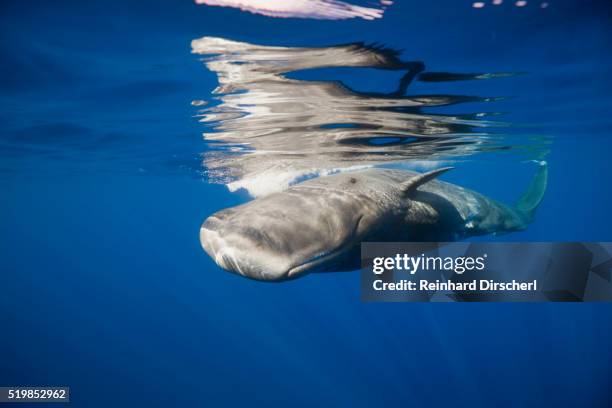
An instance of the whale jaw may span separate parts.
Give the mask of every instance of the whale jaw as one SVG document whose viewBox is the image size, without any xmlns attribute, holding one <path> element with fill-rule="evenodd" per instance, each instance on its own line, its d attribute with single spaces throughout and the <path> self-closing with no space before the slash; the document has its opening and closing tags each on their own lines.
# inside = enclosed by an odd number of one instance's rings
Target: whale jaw
<svg viewBox="0 0 612 408">
<path fill-rule="evenodd" d="M 286 261 L 277 260 L 273 257 L 266 257 L 254 248 L 250 248 L 249 243 L 244 238 L 237 235 L 233 236 L 226 236 L 218 231 L 207 228 L 206 221 L 200 230 L 200 243 L 207 254 L 222 268 L 228 271 L 249 278 L 264 281 L 281 281 L 290 279 L 289 274 L 290 268 Z"/>
<path fill-rule="evenodd" d="M 289 262 L 276 256 L 270 255 L 266 256 L 256 250 L 237 249 L 233 239 L 226 239 L 219 232 L 206 228 L 204 224 L 200 230 L 200 240 L 202 247 L 209 256 L 223 269 L 241 276 L 256 280 L 270 282 L 278 282 L 296 279 L 315 270 L 320 266 L 326 265 L 330 262 L 345 255 L 354 249 L 352 245 L 348 244 L 327 253 L 323 253 L 301 261 Z"/>
<path fill-rule="evenodd" d="M 238 223 L 229 221 L 223 211 L 209 217 L 203 224 L 200 230 L 200 243 L 205 252 L 222 268 L 230 272 L 255 280 L 273 282 L 291 280 L 313 272 L 329 270 L 329 266 L 347 257 L 359 245 L 354 232 L 347 236 L 330 249 L 322 247 L 310 247 L 310 250 L 305 252 L 280 250 L 271 238 L 260 231 L 254 231 L 237 227 Z M 361 217 L 358 216 L 354 230 L 358 228 Z"/>
</svg>

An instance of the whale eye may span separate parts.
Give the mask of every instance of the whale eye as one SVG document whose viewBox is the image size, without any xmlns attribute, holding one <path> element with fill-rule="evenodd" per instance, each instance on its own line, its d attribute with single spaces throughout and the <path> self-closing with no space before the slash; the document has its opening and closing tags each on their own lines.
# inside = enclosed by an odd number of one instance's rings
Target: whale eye
<svg viewBox="0 0 612 408">
<path fill-rule="evenodd" d="M 353 177 L 352 176 L 349 180 L 350 183 L 353 184 L 357 183 L 357 179 Z"/>
</svg>

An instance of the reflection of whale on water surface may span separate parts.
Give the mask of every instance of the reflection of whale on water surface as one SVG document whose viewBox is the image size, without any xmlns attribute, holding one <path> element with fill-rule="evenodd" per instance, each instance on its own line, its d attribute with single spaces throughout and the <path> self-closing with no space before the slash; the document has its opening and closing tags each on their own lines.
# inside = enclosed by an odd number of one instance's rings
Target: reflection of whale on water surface
<svg viewBox="0 0 612 408">
<path fill-rule="evenodd" d="M 213 131 L 204 134 L 212 149 L 203 158 L 211 181 L 226 183 L 231 190 L 246 188 L 252 195 L 259 196 L 284 189 L 297 181 L 313 176 L 330 174 L 341 170 L 409 160 L 429 160 L 468 155 L 478 151 L 500 149 L 499 136 L 487 131 L 494 123 L 482 119 L 484 114 L 450 115 L 425 113 L 424 108 L 471 102 L 485 102 L 492 99 L 457 95 L 404 96 L 410 81 L 425 68 L 421 62 L 404 62 L 391 50 L 357 43 L 323 48 L 302 48 L 262 46 L 209 37 L 192 41 L 192 53 L 211 56 L 205 60 L 207 68 L 217 74 L 219 84 L 215 91 L 218 103 L 201 111 L 201 121 L 210 124 Z M 287 73 L 325 67 L 360 67 L 403 72 L 396 90 L 386 93 L 356 91 L 337 81 L 304 80 L 289 78 Z"/>
<path fill-rule="evenodd" d="M 339 0 L 280 0 L 275 1 L 265 0 L 194 0 L 199 4 L 203 4 L 213 6 L 232 7 L 256 14 L 266 15 L 270 17 L 289 18 L 287 17 L 337 20 L 353 18 L 362 18 L 368 20 L 378 19 L 382 17 L 386 6 L 392 5 L 392 0 L 381 0 L 378 4 L 370 2 L 373 7 L 366 7 Z"/>
</svg>

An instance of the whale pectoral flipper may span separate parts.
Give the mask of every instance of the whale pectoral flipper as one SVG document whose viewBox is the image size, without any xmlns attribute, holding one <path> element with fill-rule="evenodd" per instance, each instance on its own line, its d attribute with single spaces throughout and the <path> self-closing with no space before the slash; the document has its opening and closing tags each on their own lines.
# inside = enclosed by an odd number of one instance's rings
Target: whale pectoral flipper
<svg viewBox="0 0 612 408">
<path fill-rule="evenodd" d="M 540 204 L 544 196 L 547 186 L 548 167 L 546 161 L 541 161 L 539 164 L 539 168 L 529 185 L 515 206 L 516 210 L 517 210 L 526 217 L 528 222 L 531 222 L 537 208 Z"/>
<path fill-rule="evenodd" d="M 403 190 L 405 197 L 415 192 L 418 187 L 432 180 L 442 174 L 454 168 L 455 167 L 444 167 L 420 174 L 402 183 L 401 189 Z"/>
</svg>

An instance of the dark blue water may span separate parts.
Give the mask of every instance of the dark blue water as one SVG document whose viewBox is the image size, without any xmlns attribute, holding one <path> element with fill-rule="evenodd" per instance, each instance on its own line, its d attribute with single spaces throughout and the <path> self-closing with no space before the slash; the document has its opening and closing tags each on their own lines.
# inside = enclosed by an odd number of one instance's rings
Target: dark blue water
<svg viewBox="0 0 612 408">
<path fill-rule="evenodd" d="M 230 193 L 224 185 L 212 182 L 203 162 L 213 147 L 201 135 L 212 130 L 198 120 L 199 108 L 189 104 L 196 99 L 218 104 L 210 95 L 218 80 L 191 51 L 190 41 L 206 35 L 257 44 L 292 47 L 326 46 L 356 42 L 379 43 L 401 51 L 403 60 L 422 61 L 430 72 L 475 73 L 513 72 L 521 75 L 484 80 L 431 82 L 415 79 L 408 89 L 411 95 L 467 95 L 505 99 L 432 108 L 428 112 L 450 115 L 494 113 L 493 119 L 512 125 L 497 131 L 505 147 L 463 156 L 446 180 L 466 186 L 502 201 L 513 202 L 533 174 L 528 160 L 539 158 L 550 162 L 549 188 L 533 224 L 524 232 L 482 239 L 529 241 L 610 241 L 610 173 L 612 90 L 612 9 L 606 1 L 551 0 L 545 10 L 535 1 L 520 9 L 510 3 L 474 9 L 471 1 L 396 2 L 379 21 L 329 21 L 267 18 L 231 10 L 161 0 L 148 2 L 4 1 L 0 7 L 0 326 L 0 385 L 70 385 L 73 406 L 431 406 L 612 406 L 611 305 L 601 304 L 361 304 L 358 273 L 318 274 L 278 285 L 256 282 L 221 271 L 200 248 L 198 233 L 201 222 L 213 212 L 249 200 L 245 191 Z M 303 80 L 335 79 L 363 92 L 392 92 L 401 75 L 378 70 L 333 69 L 294 74 Z"/>
</svg>

